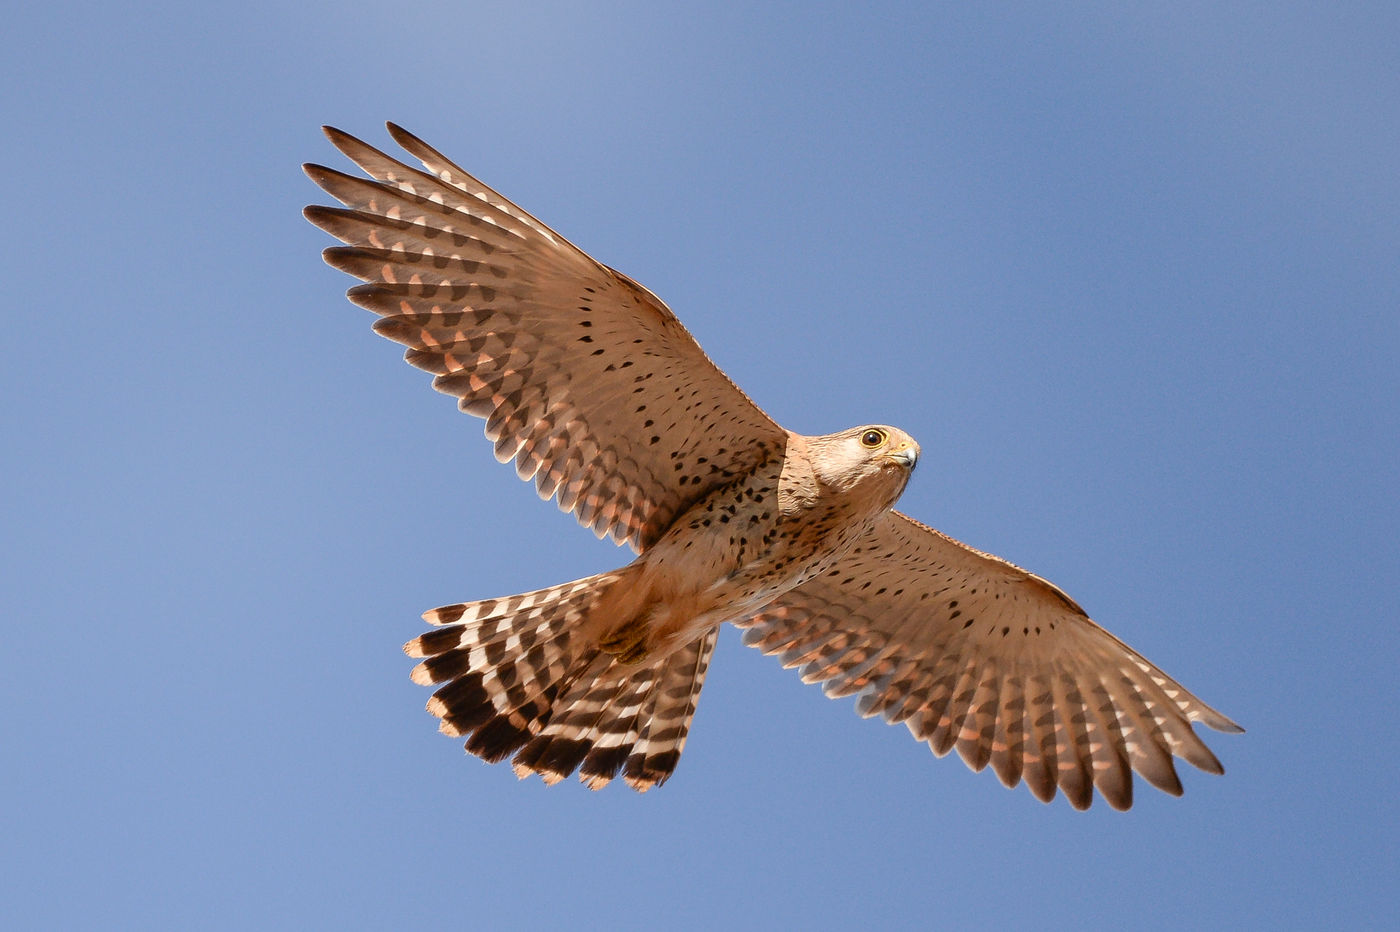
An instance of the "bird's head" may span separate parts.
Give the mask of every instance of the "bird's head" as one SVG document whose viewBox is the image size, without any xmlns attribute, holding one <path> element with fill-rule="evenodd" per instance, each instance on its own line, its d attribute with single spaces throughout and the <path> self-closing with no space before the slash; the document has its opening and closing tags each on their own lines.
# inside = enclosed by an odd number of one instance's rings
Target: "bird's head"
<svg viewBox="0 0 1400 932">
<path fill-rule="evenodd" d="M 867 425 L 812 439 L 810 443 L 814 467 L 821 482 L 827 486 L 873 499 L 879 508 L 890 508 L 902 492 L 917 462 L 920 452 L 920 446 L 904 431 L 885 425 Z"/>
</svg>

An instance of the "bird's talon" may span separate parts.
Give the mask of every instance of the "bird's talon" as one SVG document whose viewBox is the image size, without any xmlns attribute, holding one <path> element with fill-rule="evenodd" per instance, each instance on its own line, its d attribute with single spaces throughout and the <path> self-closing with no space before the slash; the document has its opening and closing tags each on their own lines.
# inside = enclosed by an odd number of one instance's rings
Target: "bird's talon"
<svg viewBox="0 0 1400 932">
<path fill-rule="evenodd" d="M 599 645 L 602 650 L 624 664 L 635 664 L 644 659 L 649 653 L 646 642 L 648 632 L 645 624 L 635 620 L 625 624 L 600 640 Z"/>
</svg>

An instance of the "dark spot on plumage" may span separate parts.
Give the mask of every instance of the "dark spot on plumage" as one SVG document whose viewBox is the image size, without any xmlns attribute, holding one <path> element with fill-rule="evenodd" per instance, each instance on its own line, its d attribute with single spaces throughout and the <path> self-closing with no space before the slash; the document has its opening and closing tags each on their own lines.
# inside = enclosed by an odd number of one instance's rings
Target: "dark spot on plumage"
<svg viewBox="0 0 1400 932">
<path fill-rule="evenodd" d="M 470 672 L 470 649 L 453 649 L 424 660 L 423 665 L 427 671 L 431 682 L 442 682 L 456 678 Z"/>
<path fill-rule="evenodd" d="M 592 743 L 576 739 L 555 737 L 551 740 L 547 740 L 538 761 L 537 767 L 561 776 L 567 776 L 574 772 L 592 749 Z"/>
<path fill-rule="evenodd" d="M 498 717 L 477 728 L 465 745 L 467 751 L 476 755 L 491 763 L 497 763 L 527 742 L 532 737 L 528 729 L 518 726 L 505 717 Z"/>
<path fill-rule="evenodd" d="M 488 645 L 486 651 L 488 665 L 494 668 L 493 673 L 495 681 L 504 689 L 508 691 L 521 679 L 518 668 L 514 663 L 502 662 L 505 652 L 504 645 Z M 495 659 L 491 656 L 495 653 Z"/>
<path fill-rule="evenodd" d="M 540 758 L 550 742 L 549 737 L 535 736 L 525 746 L 518 751 L 513 759 L 514 764 L 534 769 Z"/>
<path fill-rule="evenodd" d="M 451 721 L 466 730 L 484 722 L 496 714 L 479 673 L 471 673 L 463 676 L 445 685 L 434 692 L 434 696 L 446 710 L 442 717 Z"/>
<path fill-rule="evenodd" d="M 600 348 L 593 351 L 590 355 L 593 356 L 597 356 L 602 354 L 607 351 L 603 348 Z"/>
<path fill-rule="evenodd" d="M 447 650 L 455 649 L 459 646 L 463 629 L 459 625 L 449 628 L 426 632 L 414 640 L 425 657 L 435 655 Z M 453 607 L 458 609 L 453 617 L 460 617 L 461 613 L 460 607 Z"/>
<path fill-rule="evenodd" d="M 645 780 L 652 781 L 659 785 L 665 781 L 674 770 L 678 761 L 679 752 L 673 749 L 662 753 L 645 757 L 635 754 L 628 758 L 623 772 L 625 777 L 637 780 Z"/>
<path fill-rule="evenodd" d="M 591 335 L 585 335 L 580 337 L 578 341 L 584 343 L 592 343 L 593 339 Z"/>
<path fill-rule="evenodd" d="M 486 659 L 487 665 L 495 666 L 505 659 L 505 643 L 498 641 L 493 644 L 488 644 L 483 649 Z"/>
<path fill-rule="evenodd" d="M 611 779 L 615 777 L 624 764 L 631 749 L 629 745 L 610 747 L 594 747 L 588 752 L 579 768 L 581 775 Z"/>
</svg>

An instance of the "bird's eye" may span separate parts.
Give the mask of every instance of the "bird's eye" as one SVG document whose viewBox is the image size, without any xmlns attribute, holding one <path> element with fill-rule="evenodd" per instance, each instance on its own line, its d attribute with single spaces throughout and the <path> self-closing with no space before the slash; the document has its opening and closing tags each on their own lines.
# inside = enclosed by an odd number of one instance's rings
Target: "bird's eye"
<svg viewBox="0 0 1400 932">
<path fill-rule="evenodd" d="M 884 431 L 876 429 L 869 429 L 862 434 L 860 441 L 864 447 L 872 449 L 879 447 L 886 442 L 887 436 Z"/>
</svg>

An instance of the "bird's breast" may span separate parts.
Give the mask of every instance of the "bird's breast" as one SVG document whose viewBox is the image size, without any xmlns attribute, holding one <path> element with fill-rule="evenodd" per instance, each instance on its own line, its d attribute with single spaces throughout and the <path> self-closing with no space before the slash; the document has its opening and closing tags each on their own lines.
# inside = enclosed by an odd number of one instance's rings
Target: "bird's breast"
<svg viewBox="0 0 1400 932">
<path fill-rule="evenodd" d="M 657 543 L 638 559 L 646 564 L 650 590 L 662 601 L 695 614 L 697 626 L 745 618 L 834 563 L 868 525 L 871 518 L 840 498 L 812 501 L 809 507 L 785 514 L 779 507 L 775 484 L 764 484 L 750 479 L 706 497 L 686 511 Z"/>
</svg>

